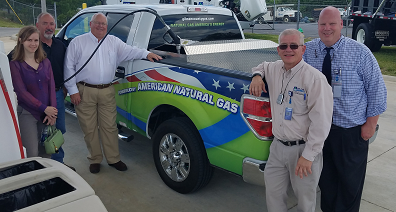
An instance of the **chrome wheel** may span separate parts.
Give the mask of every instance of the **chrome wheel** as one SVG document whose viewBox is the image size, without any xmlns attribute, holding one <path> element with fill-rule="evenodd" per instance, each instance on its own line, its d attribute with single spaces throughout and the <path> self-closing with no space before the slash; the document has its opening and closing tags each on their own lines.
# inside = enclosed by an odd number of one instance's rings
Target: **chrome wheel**
<svg viewBox="0 0 396 212">
<path fill-rule="evenodd" d="M 191 121 L 191 120 L 186 117 L 176 117 L 162 122 L 155 131 L 153 138 L 153 157 L 156 168 L 159 175 L 166 185 L 178 192 L 184 194 L 196 191 L 208 184 L 212 176 L 213 170 L 207 157 L 204 145 L 199 133 Z"/>
<path fill-rule="evenodd" d="M 159 157 L 161 165 L 166 174 L 170 177 L 173 181 L 180 182 L 184 181 L 188 176 L 190 172 L 190 157 L 186 146 L 182 139 L 178 136 L 172 133 L 167 133 L 169 134 L 164 135 L 161 140 L 159 146 L 160 144 L 159 151 Z"/>
<path fill-rule="evenodd" d="M 362 28 L 360 29 L 359 29 L 357 33 L 356 40 L 360 43 L 365 43 L 365 34 L 366 34 L 364 29 Z"/>
</svg>

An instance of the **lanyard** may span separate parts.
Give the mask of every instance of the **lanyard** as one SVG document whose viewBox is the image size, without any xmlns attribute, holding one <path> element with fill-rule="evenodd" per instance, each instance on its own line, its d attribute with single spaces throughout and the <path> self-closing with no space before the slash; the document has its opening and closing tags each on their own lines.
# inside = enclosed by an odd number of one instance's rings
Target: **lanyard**
<svg viewBox="0 0 396 212">
<path fill-rule="evenodd" d="M 278 97 L 277 100 L 277 104 L 281 105 L 283 102 L 284 96 L 285 90 L 286 92 L 287 87 L 290 82 L 294 77 L 302 68 L 302 67 L 298 70 L 297 70 L 289 80 L 286 85 L 284 89 L 283 89 L 283 85 L 285 71 L 283 74 L 282 79 L 282 83 L 281 92 Z M 283 91 L 282 93 L 282 88 L 283 90 Z"/>
</svg>

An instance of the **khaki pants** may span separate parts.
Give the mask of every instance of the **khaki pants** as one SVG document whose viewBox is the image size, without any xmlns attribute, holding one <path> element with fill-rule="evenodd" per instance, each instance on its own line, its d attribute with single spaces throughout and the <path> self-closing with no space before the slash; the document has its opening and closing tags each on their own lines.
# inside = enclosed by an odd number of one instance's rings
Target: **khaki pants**
<svg viewBox="0 0 396 212">
<path fill-rule="evenodd" d="M 297 212 L 314 212 L 316 204 L 316 191 L 318 184 L 323 164 L 322 153 L 318 154 L 313 161 L 311 169 L 312 173 L 302 179 L 298 176 L 295 175 L 295 170 L 297 162 L 305 147 L 306 144 L 290 146 L 286 146 L 274 138 L 274 139 L 270 147 L 270 155 L 264 171 L 265 182 L 266 186 L 266 197 L 267 207 L 269 212 L 287 212 L 287 190 L 290 185 L 292 186 L 294 193 L 298 200 Z"/>
<path fill-rule="evenodd" d="M 116 126 L 116 117 L 117 113 L 116 109 L 115 92 L 114 87 L 112 86 L 102 89 L 93 88 L 77 84 L 81 98 L 81 101 L 79 105 L 75 107 L 76 112 L 80 126 L 84 134 L 84 138 L 90 155 L 87 157 L 90 163 L 101 163 L 103 158 L 100 140 L 101 140 L 104 154 L 108 164 L 112 164 L 117 163 L 120 159 L 118 141 L 118 130 Z"/>
</svg>

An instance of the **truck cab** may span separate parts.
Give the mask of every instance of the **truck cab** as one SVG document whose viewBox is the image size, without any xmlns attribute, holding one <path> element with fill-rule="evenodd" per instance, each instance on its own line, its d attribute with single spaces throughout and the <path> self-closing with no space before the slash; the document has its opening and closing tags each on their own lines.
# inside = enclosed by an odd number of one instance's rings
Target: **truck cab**
<svg viewBox="0 0 396 212">
<path fill-rule="evenodd" d="M 295 10 L 288 6 L 284 6 L 280 5 L 275 7 L 271 6 L 268 6 L 268 11 L 263 17 L 264 21 L 274 21 L 272 20 L 278 21 L 282 21 L 286 23 L 288 22 L 295 21 L 293 22 L 297 21 L 298 13 L 300 16 L 300 21 L 302 17 L 302 13 Z"/>
<path fill-rule="evenodd" d="M 264 15 L 267 11 L 266 4 L 265 0 L 244 0 L 240 1 L 228 0 L 175 0 L 107 0 L 106 4 L 110 5 L 123 4 L 170 4 L 189 5 L 193 5 L 215 7 L 227 8 L 235 13 L 238 19 L 242 29 L 249 29 L 254 27 L 255 22 L 254 20 Z"/>
<path fill-rule="evenodd" d="M 396 44 L 396 0 L 370 0 L 366 1 L 358 0 L 352 0 L 352 12 L 351 16 L 354 20 L 352 34 L 352 38 L 356 40 L 361 43 L 365 44 L 372 52 L 379 51 L 383 45 L 387 46 Z"/>
</svg>

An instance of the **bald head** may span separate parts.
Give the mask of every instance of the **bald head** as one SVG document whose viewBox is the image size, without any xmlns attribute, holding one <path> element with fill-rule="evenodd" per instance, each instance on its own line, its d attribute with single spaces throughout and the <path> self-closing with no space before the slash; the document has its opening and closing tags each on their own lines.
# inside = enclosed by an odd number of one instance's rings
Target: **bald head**
<svg viewBox="0 0 396 212">
<path fill-rule="evenodd" d="M 333 45 L 340 39 L 341 35 L 341 31 L 343 27 L 343 23 L 341 17 L 341 16 L 337 8 L 330 6 L 323 9 L 320 14 L 318 22 L 318 33 L 321 40 L 327 47 L 331 47 Z"/>
<path fill-rule="evenodd" d="M 340 19 L 338 20 L 342 21 L 340 13 L 338 9 L 332 6 L 327 6 L 329 7 L 324 8 L 321 12 L 319 16 L 319 21 L 322 17 L 323 20 L 323 15 L 330 14 L 328 15 L 335 16 L 333 17 Z"/>
</svg>

